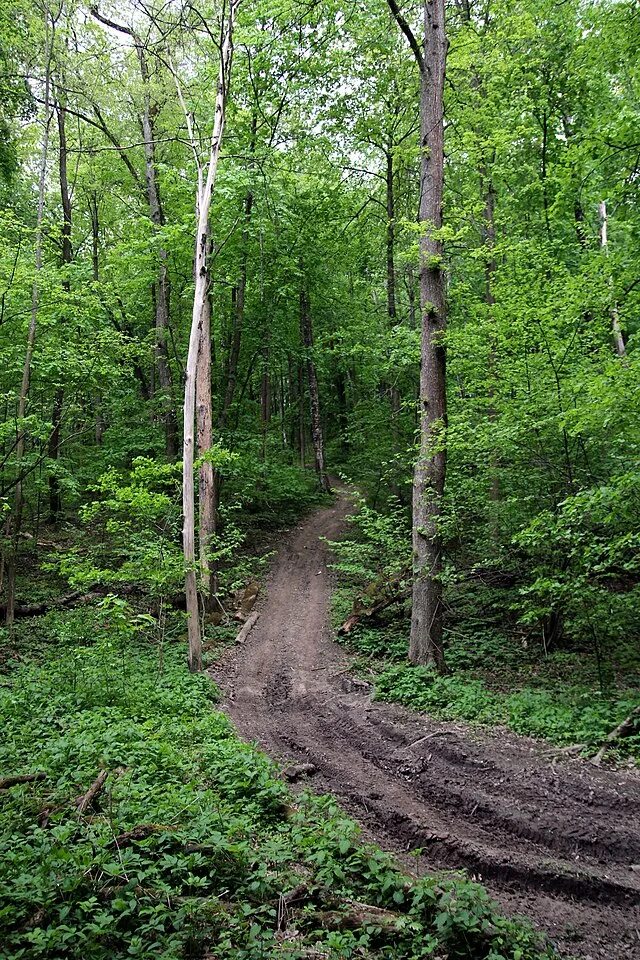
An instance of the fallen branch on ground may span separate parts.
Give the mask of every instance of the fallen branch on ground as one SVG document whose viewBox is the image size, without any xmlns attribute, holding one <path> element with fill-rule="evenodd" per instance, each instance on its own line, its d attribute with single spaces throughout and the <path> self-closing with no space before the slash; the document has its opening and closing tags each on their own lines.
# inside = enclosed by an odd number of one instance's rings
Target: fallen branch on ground
<svg viewBox="0 0 640 960">
<path fill-rule="evenodd" d="M 36 781 L 41 781 L 46 779 L 46 774 L 42 772 L 37 773 L 8 776 L 0 779 L 0 790 L 7 790 L 15 785 L 28 783 Z"/>
<path fill-rule="evenodd" d="M 608 734 L 604 742 L 594 757 L 589 762 L 599 767 L 606 752 L 612 745 L 616 741 L 632 734 L 636 728 L 638 718 L 640 718 L 640 705 L 637 705 L 631 712 L 615 729 Z"/>
<path fill-rule="evenodd" d="M 96 778 L 85 794 L 81 796 L 76 800 L 77 811 L 82 814 L 92 805 L 102 790 L 108 776 L 108 771 L 102 770 Z"/>
<path fill-rule="evenodd" d="M 258 612 L 254 612 L 249 617 L 236 637 L 235 642 L 236 644 L 240 644 L 244 643 L 256 622 L 259 616 Z"/>
<path fill-rule="evenodd" d="M 352 612 L 337 631 L 340 635 L 347 635 L 364 618 L 368 619 L 372 618 L 394 604 L 402 602 L 411 595 L 412 586 L 406 582 L 410 575 L 410 571 L 406 569 L 397 574 L 391 580 L 373 583 L 366 589 L 364 597 L 355 598 Z M 365 599 L 369 602 L 370 606 L 365 604 Z"/>
<path fill-rule="evenodd" d="M 174 831 L 178 828 L 172 825 L 156 824 L 140 824 L 130 830 L 123 833 L 115 837 L 107 846 L 121 849 L 130 845 L 131 843 L 140 841 L 154 834 L 170 832 Z"/>
</svg>

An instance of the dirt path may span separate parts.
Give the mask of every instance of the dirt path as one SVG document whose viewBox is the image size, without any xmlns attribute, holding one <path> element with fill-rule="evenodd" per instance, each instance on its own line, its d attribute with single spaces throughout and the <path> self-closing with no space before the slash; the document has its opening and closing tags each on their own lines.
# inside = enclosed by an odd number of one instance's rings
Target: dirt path
<svg viewBox="0 0 640 960">
<path fill-rule="evenodd" d="M 348 655 L 331 640 L 329 621 L 331 582 L 327 551 L 319 537 L 338 538 L 351 507 L 345 491 L 334 505 L 318 511 L 288 534 L 274 563 L 260 617 L 245 646 L 238 649 L 216 676 L 225 691 L 226 709 L 245 738 L 256 741 L 276 759 L 315 763 L 314 790 L 332 793 L 382 847 L 402 855 L 419 847 L 423 852 L 417 861 L 419 870 L 464 868 L 485 884 L 507 911 L 527 914 L 563 951 L 585 958 L 640 958 L 640 779 L 632 772 L 599 770 L 584 762 L 550 764 L 544 745 L 500 731 L 482 732 L 457 724 L 437 722 L 392 705 L 372 703 L 367 693 L 344 691 Z M 430 739 L 412 747 L 416 740 L 429 734 Z"/>
</svg>

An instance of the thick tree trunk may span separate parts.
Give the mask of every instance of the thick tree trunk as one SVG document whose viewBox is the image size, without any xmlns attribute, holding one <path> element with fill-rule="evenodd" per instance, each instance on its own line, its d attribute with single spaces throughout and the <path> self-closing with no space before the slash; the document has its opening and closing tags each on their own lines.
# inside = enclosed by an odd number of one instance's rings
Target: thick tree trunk
<svg viewBox="0 0 640 960">
<path fill-rule="evenodd" d="M 231 71 L 233 30 L 235 17 L 240 0 L 231 0 L 220 59 L 220 67 L 214 114 L 214 123 L 205 181 L 203 167 L 198 166 L 197 205 L 197 229 L 195 241 L 195 286 L 191 328 L 185 378 L 183 444 L 183 550 L 185 566 L 185 590 L 188 624 L 189 666 L 192 671 L 200 671 L 202 667 L 202 647 L 196 571 L 194 453 L 194 433 L 196 406 L 196 376 L 198 352 L 208 308 L 208 272 L 207 265 L 209 212 L 223 137 L 226 100 Z M 194 151 L 196 146 L 189 112 L 183 102 Z"/>
<path fill-rule="evenodd" d="M 302 340 L 305 351 L 310 404 L 311 430 L 314 451 L 315 467 L 320 487 L 324 492 L 330 492 L 330 484 L 326 473 L 324 449 L 324 441 L 321 422 L 319 394 L 317 375 L 313 354 L 313 336 L 311 312 L 308 295 L 303 285 L 300 292 L 300 316 Z"/>
<path fill-rule="evenodd" d="M 445 0 L 424 0 L 424 40 L 421 48 L 394 0 L 387 2 L 398 24 L 408 40 L 419 68 L 421 79 L 421 182 L 419 218 L 422 228 L 420 243 L 421 364 L 419 396 L 420 447 L 413 482 L 413 599 L 409 655 L 412 662 L 444 670 L 443 633 L 443 548 L 439 525 L 446 474 L 446 356 L 445 352 L 446 310 L 443 244 L 437 233 L 441 228 L 444 178 L 444 92 L 447 46 L 445 19 Z"/>
<path fill-rule="evenodd" d="M 610 314 L 614 347 L 618 356 L 622 358 L 626 356 L 626 349 L 622 332 L 620 327 L 618 311 L 616 301 L 612 300 L 610 308 Z M 600 231 L 601 246 L 605 254 L 608 254 L 608 229 L 607 209 L 605 200 L 599 203 Z M 609 280 L 610 286 L 612 286 L 611 279 Z"/>
</svg>

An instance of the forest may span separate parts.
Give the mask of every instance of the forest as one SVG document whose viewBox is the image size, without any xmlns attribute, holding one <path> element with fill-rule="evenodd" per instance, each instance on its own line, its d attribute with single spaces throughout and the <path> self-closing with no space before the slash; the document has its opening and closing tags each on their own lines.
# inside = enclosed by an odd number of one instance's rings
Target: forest
<svg viewBox="0 0 640 960">
<path fill-rule="evenodd" d="M 0 958 L 218 960 L 278 958 L 488 960 L 631 959 L 640 944 L 640 487 L 640 23 L 636 0 L 0 0 L 0 718 Z"/>
</svg>

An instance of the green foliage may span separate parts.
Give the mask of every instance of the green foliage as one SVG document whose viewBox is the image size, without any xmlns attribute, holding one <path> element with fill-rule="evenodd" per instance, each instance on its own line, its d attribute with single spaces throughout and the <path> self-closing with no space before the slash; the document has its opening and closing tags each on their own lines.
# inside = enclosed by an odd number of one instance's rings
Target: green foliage
<svg viewBox="0 0 640 960">
<path fill-rule="evenodd" d="M 160 641 L 148 621 L 133 617 L 126 604 L 111 598 L 96 612 L 86 638 L 80 639 L 81 622 L 58 622 L 59 645 L 39 665 L 24 663 L 7 676 L 0 687 L 0 713 L 5 734 L 0 752 L 3 772 L 42 772 L 46 779 L 9 788 L 0 796 L 0 872 L 2 956 L 10 960 L 32 957 L 96 960 L 134 956 L 172 958 L 199 957 L 207 950 L 223 960 L 301 956 L 313 944 L 337 960 L 363 955 L 409 960 L 445 954 L 464 960 L 535 960 L 548 955 L 528 928 L 500 917 L 484 890 L 462 876 L 408 881 L 382 852 L 363 844 L 357 828 L 326 798 L 298 797 L 296 807 L 270 761 L 235 736 L 229 721 L 212 707 L 217 691 L 207 676 L 186 673 L 181 646 Z M 392 932 L 369 922 L 357 931 L 341 933 L 323 928 L 323 910 L 348 910 L 350 898 L 397 911 L 398 920 Z M 303 881 L 311 894 L 291 922 L 296 931 L 286 952 L 278 930 L 278 897 Z M 74 803 L 104 768 L 108 778 L 93 810 L 79 814 Z M 316 896 L 325 902 L 322 910 L 314 906 Z"/>
<path fill-rule="evenodd" d="M 630 695 L 613 700 L 599 697 L 591 690 L 566 684 L 559 685 L 556 689 L 524 689 L 510 694 L 493 691 L 471 674 L 462 672 L 452 676 L 439 676 L 424 668 L 398 665 L 383 670 L 376 679 L 376 696 L 383 700 L 397 701 L 444 719 L 457 719 L 491 725 L 503 725 L 520 734 L 548 740 L 559 745 L 582 743 L 588 746 L 598 746 L 610 731 L 628 715 L 637 702 L 637 697 Z M 640 735 L 634 735 L 619 743 L 620 756 L 640 756 Z"/>
<path fill-rule="evenodd" d="M 331 544 L 332 551 L 338 559 L 333 566 L 344 578 L 348 577 L 357 582 L 367 582 L 383 576 L 390 577 L 407 568 L 410 563 L 410 546 L 408 534 L 409 525 L 406 509 L 395 498 L 390 498 L 384 511 L 378 510 L 369 505 L 362 495 L 355 494 L 356 510 L 348 519 L 356 534 L 352 537 L 345 537 Z"/>
</svg>

